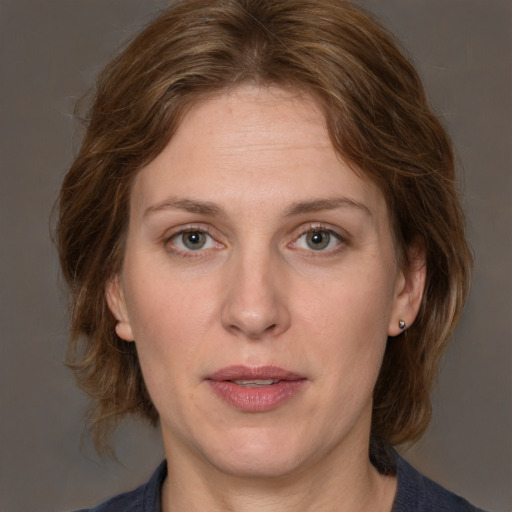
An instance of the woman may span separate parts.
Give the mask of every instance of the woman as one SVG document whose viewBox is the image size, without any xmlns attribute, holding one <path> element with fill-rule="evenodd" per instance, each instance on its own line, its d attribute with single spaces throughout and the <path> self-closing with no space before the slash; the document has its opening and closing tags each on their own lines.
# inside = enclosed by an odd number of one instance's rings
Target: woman
<svg viewBox="0 0 512 512">
<path fill-rule="evenodd" d="M 339 0 L 191 0 L 176 2 L 146 29 L 101 74 L 83 147 L 63 183 L 60 199 L 58 238 L 63 273 L 70 287 L 73 307 L 72 364 L 81 386 L 92 396 L 91 427 L 98 450 L 106 449 L 108 429 L 124 414 L 136 414 L 161 427 L 166 459 L 145 486 L 100 505 L 96 511 L 269 510 L 376 511 L 477 510 L 422 476 L 399 457 L 390 446 L 419 439 L 430 418 L 430 392 L 440 358 L 459 317 L 468 292 L 471 258 L 464 232 L 464 220 L 456 192 L 453 156 L 449 138 L 428 106 L 418 76 L 384 30 L 359 9 Z"/>
</svg>

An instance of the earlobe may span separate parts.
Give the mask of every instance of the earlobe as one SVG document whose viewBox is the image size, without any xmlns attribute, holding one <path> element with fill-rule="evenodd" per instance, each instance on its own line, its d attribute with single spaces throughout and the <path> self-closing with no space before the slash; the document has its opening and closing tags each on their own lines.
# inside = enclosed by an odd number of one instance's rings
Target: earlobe
<svg viewBox="0 0 512 512">
<path fill-rule="evenodd" d="M 116 275 L 108 280 L 105 291 L 107 303 L 111 312 L 117 321 L 115 329 L 117 335 L 122 339 L 129 342 L 134 341 L 133 331 L 132 330 L 127 313 L 123 290 L 119 275 Z"/>
<path fill-rule="evenodd" d="M 393 309 L 388 330 L 388 336 L 397 336 L 406 330 L 414 321 L 420 308 L 423 296 L 426 278 L 426 263 L 425 252 L 422 246 L 415 244 L 410 250 L 410 263 L 409 268 L 400 270 L 396 282 L 396 291 Z"/>
</svg>

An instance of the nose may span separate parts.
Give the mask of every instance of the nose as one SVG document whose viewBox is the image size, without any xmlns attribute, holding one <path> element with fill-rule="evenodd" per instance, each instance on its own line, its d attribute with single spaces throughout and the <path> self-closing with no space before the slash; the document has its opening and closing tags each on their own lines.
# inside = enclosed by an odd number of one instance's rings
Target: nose
<svg viewBox="0 0 512 512">
<path fill-rule="evenodd" d="M 270 255 L 254 255 L 240 256 L 230 269 L 230 275 L 227 280 L 226 293 L 221 315 L 221 320 L 224 328 L 234 335 L 253 340 L 275 337 L 287 330 L 290 325 L 290 314 L 286 298 L 286 284 L 284 274 L 277 261 L 273 261 Z"/>
</svg>

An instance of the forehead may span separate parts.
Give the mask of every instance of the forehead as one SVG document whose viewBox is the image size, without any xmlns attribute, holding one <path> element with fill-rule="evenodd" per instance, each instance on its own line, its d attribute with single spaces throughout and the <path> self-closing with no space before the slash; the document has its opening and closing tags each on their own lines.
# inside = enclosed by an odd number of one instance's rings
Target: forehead
<svg viewBox="0 0 512 512">
<path fill-rule="evenodd" d="M 138 174 L 134 188 L 134 202 L 146 204 L 164 200 L 167 194 L 176 194 L 189 198 L 207 199 L 214 202 L 235 203 L 243 197 L 245 208 L 267 199 L 284 204 L 290 200 L 327 198 L 337 194 L 351 197 L 357 201 L 379 206 L 383 200 L 374 183 L 363 179 L 338 155 L 331 142 L 322 109 L 312 98 L 300 92 L 267 87 L 245 86 L 200 102 L 190 110 L 163 151 Z"/>
<path fill-rule="evenodd" d="M 191 167 L 196 158 L 204 156 L 200 149 L 210 152 L 215 151 L 211 155 L 222 160 L 244 155 L 247 160 L 256 155 L 261 159 L 267 156 L 274 158 L 279 151 L 293 150 L 305 152 L 309 150 L 331 148 L 330 142 L 323 113 L 315 101 L 309 96 L 303 93 L 272 87 L 246 85 L 200 102 L 189 111 L 166 149 L 176 155 L 186 154 L 187 160 Z M 272 165 L 272 161 L 265 164 Z"/>
</svg>

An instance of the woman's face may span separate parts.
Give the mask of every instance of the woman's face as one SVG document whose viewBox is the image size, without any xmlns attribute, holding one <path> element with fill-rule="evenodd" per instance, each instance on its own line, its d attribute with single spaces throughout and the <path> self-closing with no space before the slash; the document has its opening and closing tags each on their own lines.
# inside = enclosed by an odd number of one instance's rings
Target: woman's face
<svg viewBox="0 0 512 512">
<path fill-rule="evenodd" d="M 385 200 L 375 185 L 358 177 L 333 150 L 320 109 L 309 98 L 277 89 L 244 87 L 199 104 L 189 113 L 164 151 L 138 174 L 133 187 L 124 265 L 121 274 L 110 282 L 106 292 L 112 310 L 119 321 L 116 332 L 127 341 L 135 340 L 146 385 L 160 415 L 167 458 L 182 468 L 200 465 L 238 476 L 285 476 L 329 460 L 335 463 L 366 451 L 370 427 L 373 389 L 379 371 L 388 335 L 398 335 L 398 320 L 413 321 L 422 293 L 422 274 L 405 275 L 397 266 Z"/>
</svg>

